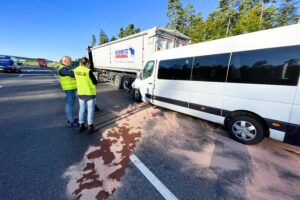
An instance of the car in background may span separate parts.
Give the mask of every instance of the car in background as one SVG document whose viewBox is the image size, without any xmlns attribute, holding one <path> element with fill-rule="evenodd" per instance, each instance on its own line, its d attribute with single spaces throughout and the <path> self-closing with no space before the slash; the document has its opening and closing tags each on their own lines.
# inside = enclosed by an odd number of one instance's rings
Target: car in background
<svg viewBox="0 0 300 200">
<path fill-rule="evenodd" d="M 37 58 L 38 64 L 38 66 L 41 67 L 47 67 L 47 63 L 46 59 L 40 58 L 38 60 Z"/>
<path fill-rule="evenodd" d="M 18 62 L 18 59 L 14 58 L 16 57 L 4 55 L 0 55 L 0 70 L 14 72 L 19 72 L 17 73 L 21 72 L 21 68 Z"/>
</svg>

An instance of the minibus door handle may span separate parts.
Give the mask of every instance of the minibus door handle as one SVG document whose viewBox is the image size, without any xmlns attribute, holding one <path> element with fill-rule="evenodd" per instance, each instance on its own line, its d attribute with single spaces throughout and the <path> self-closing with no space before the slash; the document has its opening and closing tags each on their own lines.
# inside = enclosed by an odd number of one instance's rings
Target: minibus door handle
<svg viewBox="0 0 300 200">
<path fill-rule="evenodd" d="M 150 85 L 154 84 L 150 82 L 148 84 Z"/>
</svg>

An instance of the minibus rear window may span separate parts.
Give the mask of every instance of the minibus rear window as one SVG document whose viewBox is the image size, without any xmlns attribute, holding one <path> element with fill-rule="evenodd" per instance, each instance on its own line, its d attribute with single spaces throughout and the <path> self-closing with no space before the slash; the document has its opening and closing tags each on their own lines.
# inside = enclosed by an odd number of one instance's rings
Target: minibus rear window
<svg viewBox="0 0 300 200">
<path fill-rule="evenodd" d="M 296 86 L 298 83 L 300 68 L 300 46 L 291 46 L 289 47 L 285 47 L 257 50 L 240 52 L 236 52 L 232 54 L 228 78 L 228 82 L 240 83 L 261 84 L 284 85 Z"/>
</svg>

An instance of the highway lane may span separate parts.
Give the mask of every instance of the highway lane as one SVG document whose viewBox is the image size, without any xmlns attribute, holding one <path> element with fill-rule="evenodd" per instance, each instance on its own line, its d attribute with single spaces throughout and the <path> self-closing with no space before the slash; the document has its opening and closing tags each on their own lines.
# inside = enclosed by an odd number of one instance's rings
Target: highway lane
<svg viewBox="0 0 300 200">
<path fill-rule="evenodd" d="M 220 126 L 208 122 L 154 106 L 134 103 L 129 93 L 118 90 L 111 84 L 98 84 L 97 89 L 97 103 L 102 112 L 95 113 L 95 125 L 98 130 L 94 135 L 79 134 L 78 129 L 67 127 L 64 111 L 65 96 L 60 87 L 56 76 L 57 70 L 31 67 L 18 74 L 12 74 L 0 73 L 0 122 L 0 199 L 75 199 L 79 197 L 86 199 L 100 198 L 105 196 L 111 200 L 126 199 L 130 200 L 175 199 L 248 199 L 299 199 L 300 175 L 300 148 L 265 139 L 260 145 L 248 146 L 240 144 L 230 139 L 226 131 Z M 152 184 L 146 177 L 148 174 L 133 163 L 131 155 L 135 155 L 165 188 L 156 188 L 157 183 Z M 167 188 L 174 198 L 163 198 Z M 78 103 L 76 103 L 76 113 L 78 110 Z"/>
<path fill-rule="evenodd" d="M 101 129 L 98 133 L 91 135 L 79 134 L 77 129 L 67 127 L 64 110 L 65 102 L 65 96 L 61 89 L 57 80 L 54 76 L 56 70 L 50 69 L 40 69 L 32 67 L 30 71 L 22 72 L 19 74 L 0 73 L 0 111 L 0 158 L 1 162 L 0 171 L 0 199 L 68 199 L 66 195 L 66 189 L 67 181 L 62 177 L 65 170 L 73 164 L 81 160 L 82 156 L 89 146 L 97 143 L 101 137 Z M 115 112 L 131 103 L 132 101 L 126 92 L 106 91 L 113 99 L 106 103 L 107 99 L 99 97 L 98 105 L 104 111 L 96 114 L 96 118 L 103 120 L 116 117 Z M 26 75 L 19 77 L 21 73 Z M 124 99 L 129 99 L 129 101 L 124 101 Z M 77 110 L 79 105 L 76 103 Z"/>
</svg>

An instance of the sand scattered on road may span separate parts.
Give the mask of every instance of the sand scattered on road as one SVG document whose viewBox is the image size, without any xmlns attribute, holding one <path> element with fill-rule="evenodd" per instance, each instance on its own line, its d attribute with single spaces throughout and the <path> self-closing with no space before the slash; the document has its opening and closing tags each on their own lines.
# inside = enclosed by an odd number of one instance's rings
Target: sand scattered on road
<svg viewBox="0 0 300 200">
<path fill-rule="evenodd" d="M 224 130 L 217 125 L 201 120 L 186 116 L 182 117 L 182 115 L 171 111 L 155 114 L 153 118 L 148 123 L 149 127 L 146 135 L 143 136 L 143 142 L 147 137 L 151 143 L 159 147 L 163 146 L 165 154 L 182 161 L 182 170 L 197 165 L 199 170 L 206 170 L 205 176 L 210 180 L 221 181 L 217 178 L 227 178 L 226 184 L 230 184 L 227 189 L 233 194 L 237 192 L 237 187 L 241 192 L 241 196 L 246 199 L 300 199 L 300 155 L 296 152 L 300 152 L 300 148 L 288 145 L 268 139 L 266 139 L 258 145 L 249 146 L 238 143 L 229 138 Z M 238 179 L 232 179 L 232 177 L 227 177 L 228 172 L 242 174 Z"/>
<path fill-rule="evenodd" d="M 227 184 L 223 186 L 235 197 L 240 197 L 246 199 L 300 199 L 300 155 L 290 152 L 299 152 L 299 148 L 290 146 L 267 139 L 258 145 L 248 146 L 238 143 L 229 138 L 226 132 L 220 126 L 201 120 L 186 116 L 170 111 L 162 110 L 155 107 L 151 107 L 118 122 L 115 127 L 105 131 L 99 146 L 94 147 L 90 147 L 86 153 L 82 162 L 70 167 L 65 173 L 64 177 L 68 178 L 68 194 L 79 199 L 105 199 L 115 191 L 121 184 L 120 179 L 124 174 L 129 161 L 129 156 L 135 149 L 139 140 L 150 142 L 153 148 L 159 147 L 164 149 L 163 153 L 181 162 L 182 171 L 196 167 L 198 170 L 206 172 L 200 174 L 201 179 L 207 179 Z M 121 111 L 118 115 L 123 115 L 139 108 L 136 104 Z M 241 174 L 237 177 L 233 178 L 227 174 Z M 239 196 L 235 196 L 237 192 Z"/>
<path fill-rule="evenodd" d="M 105 199 L 115 191 L 121 184 L 121 177 L 123 176 L 128 165 L 130 155 L 134 150 L 138 141 L 140 141 L 142 133 L 141 124 L 152 116 L 153 110 L 154 109 L 150 108 L 137 113 L 125 119 L 121 120 L 112 128 L 106 130 L 102 135 L 99 146 L 90 147 L 85 154 L 83 161 L 68 168 L 68 170 L 64 173 L 64 177 L 68 179 L 67 193 L 70 198 L 75 198 L 84 200 L 101 199 Z M 134 110 L 141 108 L 145 108 L 145 106 L 135 106 L 135 105 L 127 108 L 120 112 L 120 115 L 131 112 Z"/>
</svg>

